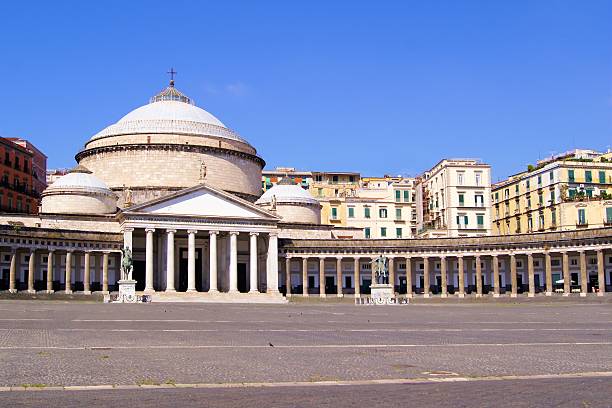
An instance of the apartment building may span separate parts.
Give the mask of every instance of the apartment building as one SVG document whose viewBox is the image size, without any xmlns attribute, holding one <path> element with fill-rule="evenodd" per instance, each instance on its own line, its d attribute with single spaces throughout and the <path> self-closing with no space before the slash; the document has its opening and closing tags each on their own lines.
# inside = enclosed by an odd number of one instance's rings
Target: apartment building
<svg viewBox="0 0 612 408">
<path fill-rule="evenodd" d="M 491 204 L 490 200 L 491 186 L 490 166 L 475 159 L 443 159 L 430 170 L 418 177 L 415 188 L 417 221 L 417 236 L 426 238 L 483 236 L 491 234 Z"/>
<path fill-rule="evenodd" d="M 1 181 L 0 184 L 0 211 L 12 213 L 24 213 L 37 214 L 38 208 L 40 193 L 34 186 L 33 173 L 33 152 L 5 138 L 0 138 L 0 154 L 4 159 L 0 164 Z"/>
<path fill-rule="evenodd" d="M 592 150 L 578 149 L 541 160 L 534 165 L 530 165 L 527 170 L 493 185 L 491 198 L 493 203 L 492 216 L 492 234 L 506 235 L 560 230 L 564 231 L 579 229 L 612 226 L 612 153 L 603 153 Z"/>
<path fill-rule="evenodd" d="M 262 190 L 265 192 L 273 186 L 277 184 L 280 180 L 286 177 L 290 178 L 295 183 L 305 189 L 309 189 L 312 182 L 312 172 L 306 171 L 299 171 L 292 167 L 277 167 L 273 170 L 262 170 Z"/>
</svg>

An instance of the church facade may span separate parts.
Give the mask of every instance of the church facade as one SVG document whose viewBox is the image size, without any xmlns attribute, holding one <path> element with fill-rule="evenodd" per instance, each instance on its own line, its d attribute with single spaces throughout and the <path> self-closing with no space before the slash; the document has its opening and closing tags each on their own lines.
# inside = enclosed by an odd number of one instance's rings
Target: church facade
<svg viewBox="0 0 612 408">
<path fill-rule="evenodd" d="M 265 163 L 252 145 L 174 87 L 172 83 L 143 106 L 136 109 L 92 137 L 76 155 L 77 166 L 43 191 L 40 212 L 34 215 L 0 213 L 0 288 L 9 292 L 107 294 L 118 288 L 122 248 L 130 248 L 134 259 L 132 278 L 137 281 L 136 291 L 151 294 L 154 301 L 208 300 L 219 301 L 284 302 L 284 296 L 367 296 L 372 279 L 370 261 L 382 253 L 390 259 L 390 280 L 398 293 L 407 296 L 490 295 L 533 296 L 537 293 L 585 296 L 592 292 L 603 295 L 612 278 L 612 235 L 608 228 L 570 233 L 524 234 L 520 237 L 485 237 L 477 239 L 364 240 L 362 229 L 321 225 L 321 204 L 300 186 L 282 182 L 261 194 L 261 174 Z"/>
</svg>

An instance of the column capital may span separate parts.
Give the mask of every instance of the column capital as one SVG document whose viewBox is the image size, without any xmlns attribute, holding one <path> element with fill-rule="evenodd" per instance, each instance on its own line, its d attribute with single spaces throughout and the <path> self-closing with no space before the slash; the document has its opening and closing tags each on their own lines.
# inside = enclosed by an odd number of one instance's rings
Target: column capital
<svg viewBox="0 0 612 408">
<path fill-rule="evenodd" d="M 499 254 L 495 253 L 497 254 L 492 254 L 491 257 L 494 258 L 498 258 Z"/>
<path fill-rule="evenodd" d="M 166 233 L 171 234 L 171 233 L 173 234 L 177 232 L 177 230 L 175 229 L 166 229 Z"/>
<path fill-rule="evenodd" d="M 216 230 L 212 230 L 208 231 L 208 234 L 211 235 L 219 235 L 220 233 L 220 231 Z"/>
<path fill-rule="evenodd" d="M 34 254 L 36 252 L 36 248 L 29 248 L 30 252 L 30 254 Z"/>
<path fill-rule="evenodd" d="M 250 232 L 249 235 L 252 236 L 259 236 L 259 232 Z"/>
<path fill-rule="evenodd" d="M 318 259 L 320 260 L 324 260 L 328 257 L 320 255 L 316 257 L 320 258 Z"/>
<path fill-rule="evenodd" d="M 336 258 L 334 259 L 341 261 L 344 257 L 345 256 L 338 255 L 334 257 Z"/>
<path fill-rule="evenodd" d="M 229 235 L 233 235 L 235 236 L 239 235 L 239 232 L 237 231 L 231 231 L 230 230 Z"/>
<path fill-rule="evenodd" d="M 134 228 L 132 227 L 123 227 L 121 230 L 121 232 L 125 233 L 128 232 L 133 232 L 134 230 Z"/>
<path fill-rule="evenodd" d="M 50 253 L 51 254 L 55 252 L 57 250 L 54 248 L 49 249 L 47 250 L 49 254 Z"/>
<path fill-rule="evenodd" d="M 581 255 L 586 253 L 586 250 L 584 249 L 580 249 L 576 251 L 579 252 L 580 256 Z"/>
<path fill-rule="evenodd" d="M 439 255 L 439 257 L 441 260 L 445 260 L 447 256 L 448 255 Z"/>
<path fill-rule="evenodd" d="M 272 231 L 268 233 L 269 235 L 269 237 L 276 237 L 278 236 L 278 232 L 276 231 Z"/>
<path fill-rule="evenodd" d="M 188 234 L 194 234 L 194 235 L 198 233 L 198 230 L 197 230 L 189 229 L 191 230 L 187 230 Z"/>
<path fill-rule="evenodd" d="M 145 232 L 150 233 L 155 232 L 155 228 L 151 227 L 147 227 L 146 229 L 145 227 Z"/>
</svg>

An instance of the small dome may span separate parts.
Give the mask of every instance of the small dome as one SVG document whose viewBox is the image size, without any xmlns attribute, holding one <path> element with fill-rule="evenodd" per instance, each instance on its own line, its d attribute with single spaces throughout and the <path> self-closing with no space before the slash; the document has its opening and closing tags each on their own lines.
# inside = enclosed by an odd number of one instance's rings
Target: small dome
<svg viewBox="0 0 612 408">
<path fill-rule="evenodd" d="M 88 170 L 82 166 L 78 166 L 67 174 L 58 179 L 45 190 L 76 190 L 107 193 L 113 193 L 103 181 L 96 177 Z"/>
<path fill-rule="evenodd" d="M 268 190 L 256 201 L 256 204 L 268 204 L 272 202 L 272 197 L 276 198 L 277 203 L 298 203 L 319 205 L 319 203 L 310 193 L 310 192 L 295 184 L 286 184 L 281 182 Z"/>
</svg>

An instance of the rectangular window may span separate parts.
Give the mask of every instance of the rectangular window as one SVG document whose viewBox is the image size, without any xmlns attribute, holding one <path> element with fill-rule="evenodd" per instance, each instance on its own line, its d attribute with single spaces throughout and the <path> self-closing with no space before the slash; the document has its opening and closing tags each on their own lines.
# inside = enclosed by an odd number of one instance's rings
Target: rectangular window
<svg viewBox="0 0 612 408">
<path fill-rule="evenodd" d="M 480 194 L 476 194 L 475 197 L 475 203 L 476 207 L 484 207 L 484 195 Z"/>
<path fill-rule="evenodd" d="M 528 232 L 531 232 L 533 229 L 533 222 L 531 217 L 530 215 L 527 219 L 527 224 Z"/>
<path fill-rule="evenodd" d="M 348 217 L 350 218 L 354 218 L 354 207 L 349 207 L 348 210 Z"/>
<path fill-rule="evenodd" d="M 463 185 L 464 179 L 464 173 L 462 172 L 457 172 L 457 185 Z"/>
<path fill-rule="evenodd" d="M 368 218 L 367 219 L 371 218 L 370 213 L 370 209 L 369 207 L 365 207 L 364 210 L 364 218 Z"/>
<path fill-rule="evenodd" d="M 409 192 L 410 191 L 407 190 L 403 191 L 404 202 L 409 202 L 410 198 L 409 196 Z"/>
<path fill-rule="evenodd" d="M 531 208 L 531 200 L 530 196 L 527 196 L 526 201 L 526 206 L 527 208 Z"/>
<path fill-rule="evenodd" d="M 606 183 L 606 178 L 605 171 L 599 171 L 599 183 L 603 184 Z"/>
<path fill-rule="evenodd" d="M 402 228 L 396 228 L 396 237 L 398 238 L 402 238 Z"/>
<path fill-rule="evenodd" d="M 504 191 L 504 199 L 509 199 L 509 190 L 507 187 Z"/>
<path fill-rule="evenodd" d="M 530 181 L 528 178 L 526 181 L 526 189 L 529 190 L 530 188 Z"/>
<path fill-rule="evenodd" d="M 482 181 L 482 173 L 480 172 L 476 172 L 475 174 L 475 178 L 476 186 L 480 186 Z"/>
<path fill-rule="evenodd" d="M 586 191 L 586 196 L 588 197 L 592 197 L 593 195 L 593 189 L 587 188 Z"/>
<path fill-rule="evenodd" d="M 371 228 L 368 227 L 364 228 L 364 232 L 365 238 L 370 238 L 371 236 L 370 229 Z"/>
<path fill-rule="evenodd" d="M 544 202 L 543 204 L 543 194 L 538 194 L 538 202 L 540 206 L 543 206 Z"/>
<path fill-rule="evenodd" d="M 400 202 L 401 200 L 401 191 L 397 190 L 395 192 L 395 200 L 396 202 Z"/>
<path fill-rule="evenodd" d="M 332 219 L 337 219 L 337 208 L 333 207 L 332 206 L 331 213 Z"/>
<path fill-rule="evenodd" d="M 612 207 L 607 207 L 606 210 L 606 222 L 608 223 L 612 223 Z"/>
<path fill-rule="evenodd" d="M 553 190 L 554 191 L 550 191 L 550 204 L 555 204 L 555 191 Z"/>
<path fill-rule="evenodd" d="M 401 208 L 396 208 L 396 220 L 401 220 L 402 218 L 402 212 Z"/>
<path fill-rule="evenodd" d="M 570 200 L 571 199 L 575 197 L 576 195 L 576 189 L 570 189 L 568 190 L 569 196 Z"/>
<path fill-rule="evenodd" d="M 575 175 L 574 170 L 568 170 L 568 181 L 571 182 L 575 182 Z"/>
<path fill-rule="evenodd" d="M 540 175 L 538 175 L 537 180 L 539 186 L 541 186 L 542 182 L 542 176 Z"/>
<path fill-rule="evenodd" d="M 549 181 L 552 182 L 554 181 L 554 173 L 555 172 L 551 171 L 549 173 Z"/>
<path fill-rule="evenodd" d="M 478 214 L 477 217 L 477 224 L 479 229 L 483 229 L 484 227 L 484 215 L 480 214 Z"/>
<path fill-rule="evenodd" d="M 385 227 L 381 227 L 380 231 L 381 235 L 381 237 L 386 237 L 387 235 L 387 228 Z"/>
<path fill-rule="evenodd" d="M 458 193 L 459 205 L 460 206 L 464 206 L 464 195 L 465 194 L 461 193 L 459 195 Z"/>
<path fill-rule="evenodd" d="M 518 194 L 519 192 L 519 186 L 518 182 L 515 186 L 515 193 Z"/>
<path fill-rule="evenodd" d="M 544 219 L 544 215 L 542 214 L 540 214 L 538 218 L 538 228 L 540 229 L 544 229 L 544 224 L 545 226 Z"/>
<path fill-rule="evenodd" d="M 379 211 L 379 218 L 387 218 L 387 209 L 383 208 L 382 207 Z"/>
<path fill-rule="evenodd" d="M 337 175 L 333 175 L 335 176 L 332 176 L 332 182 L 333 184 L 337 184 L 339 180 L 338 176 Z"/>
<path fill-rule="evenodd" d="M 552 225 L 556 225 L 556 212 L 557 211 L 553 210 L 551 212 L 551 219 Z"/>
<path fill-rule="evenodd" d="M 585 172 L 585 180 L 587 183 L 591 183 L 592 181 L 592 171 L 588 170 L 586 171 Z"/>
<path fill-rule="evenodd" d="M 585 209 L 581 208 L 579 209 L 578 210 L 578 224 L 581 225 L 586 225 L 586 213 Z"/>
</svg>

